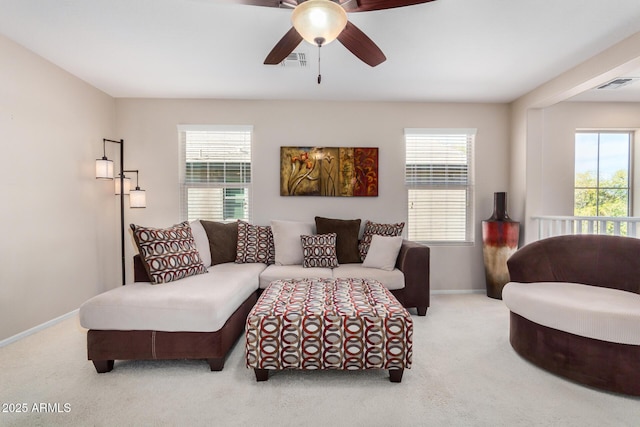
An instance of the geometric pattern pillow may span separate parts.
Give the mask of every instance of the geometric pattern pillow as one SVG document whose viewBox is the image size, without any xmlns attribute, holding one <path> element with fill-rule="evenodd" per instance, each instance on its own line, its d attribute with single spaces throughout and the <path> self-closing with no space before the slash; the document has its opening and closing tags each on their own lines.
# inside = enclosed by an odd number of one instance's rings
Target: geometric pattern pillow
<svg viewBox="0 0 640 427">
<path fill-rule="evenodd" d="M 303 251 L 303 268 L 318 267 L 326 267 L 331 268 L 339 266 L 336 250 L 337 233 L 329 233 L 328 234 L 314 235 L 300 235 Z"/>
<path fill-rule="evenodd" d="M 143 227 L 132 224 L 130 226 L 133 231 L 134 238 L 145 267 L 154 284 L 166 283 L 194 275 L 206 273 L 207 271 L 196 247 L 189 222 L 186 221 L 165 229 L 147 227 Z"/>
<path fill-rule="evenodd" d="M 401 236 L 404 226 L 404 222 L 393 224 L 386 224 L 374 223 L 368 220 L 366 220 L 362 238 L 359 244 L 359 249 L 361 260 L 364 261 L 371 243 L 372 235 L 389 236 Z"/>
<path fill-rule="evenodd" d="M 238 219 L 238 230 L 237 253 L 235 263 L 254 263 L 275 264 L 275 249 L 272 231 L 270 226 L 261 226 L 253 225 Z"/>
</svg>

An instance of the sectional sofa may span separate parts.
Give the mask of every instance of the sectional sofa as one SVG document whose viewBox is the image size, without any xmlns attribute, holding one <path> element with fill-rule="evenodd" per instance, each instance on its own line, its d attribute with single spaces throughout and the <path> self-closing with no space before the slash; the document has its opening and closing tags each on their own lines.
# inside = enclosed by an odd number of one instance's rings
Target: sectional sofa
<svg viewBox="0 0 640 427">
<path fill-rule="evenodd" d="M 209 221 L 185 222 L 166 229 L 131 226 L 140 253 L 134 257 L 134 283 L 105 292 L 85 302 L 80 309 L 80 324 L 88 330 L 87 339 L 88 358 L 99 373 L 112 371 L 115 360 L 160 359 L 206 359 L 212 370 L 222 370 L 228 352 L 243 332 L 247 315 L 264 289 L 274 280 L 301 278 L 360 278 L 377 280 L 390 290 L 404 307 L 414 309 L 420 317 L 425 315 L 429 306 L 429 247 L 403 239 L 401 235 L 404 224 L 383 224 L 366 221 L 361 231 L 361 220 L 347 220 L 316 217 L 315 222 L 274 221 L 268 226 L 259 226 L 240 221 L 225 224 Z"/>
</svg>

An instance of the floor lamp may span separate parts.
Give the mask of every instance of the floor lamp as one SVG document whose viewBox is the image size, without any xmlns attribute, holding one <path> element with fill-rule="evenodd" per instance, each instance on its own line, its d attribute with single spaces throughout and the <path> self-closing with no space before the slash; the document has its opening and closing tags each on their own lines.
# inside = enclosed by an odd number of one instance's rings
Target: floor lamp
<svg viewBox="0 0 640 427">
<path fill-rule="evenodd" d="M 117 180 L 115 184 L 115 194 L 119 196 L 120 200 L 120 226 L 121 248 L 121 263 L 122 285 L 126 285 L 125 252 L 125 238 L 124 197 L 126 193 L 130 196 L 130 208 L 142 208 L 146 207 L 146 198 L 145 191 L 140 189 L 138 182 L 138 170 L 124 170 L 124 139 L 118 140 L 103 139 L 103 157 L 100 159 L 96 159 L 96 179 L 114 180 L 114 163 L 106 157 L 106 142 L 119 144 L 120 150 L 120 172 Z M 131 181 L 123 175 L 126 172 L 136 172 L 136 189 L 131 191 L 130 186 L 124 184 Z"/>
</svg>

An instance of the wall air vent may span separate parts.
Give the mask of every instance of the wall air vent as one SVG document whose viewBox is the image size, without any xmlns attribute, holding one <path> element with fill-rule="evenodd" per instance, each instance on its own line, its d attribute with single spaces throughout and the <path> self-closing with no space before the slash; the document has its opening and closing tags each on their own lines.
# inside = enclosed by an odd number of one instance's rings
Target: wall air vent
<svg viewBox="0 0 640 427">
<path fill-rule="evenodd" d="M 631 84 L 640 79 L 640 77 L 626 77 L 624 78 L 617 78 L 606 83 L 596 88 L 601 89 L 611 90 L 620 88 Z"/>
<path fill-rule="evenodd" d="M 293 52 L 286 57 L 280 64 L 281 66 L 289 68 L 305 68 L 308 66 L 305 52 Z"/>
</svg>

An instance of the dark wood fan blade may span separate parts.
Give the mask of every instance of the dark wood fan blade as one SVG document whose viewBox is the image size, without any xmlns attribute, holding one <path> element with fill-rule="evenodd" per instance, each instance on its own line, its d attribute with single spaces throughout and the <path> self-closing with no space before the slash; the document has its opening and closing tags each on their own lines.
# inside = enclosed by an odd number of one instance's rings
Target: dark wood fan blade
<svg viewBox="0 0 640 427">
<path fill-rule="evenodd" d="M 385 61 L 386 59 L 385 55 L 375 43 L 365 34 L 351 22 L 347 22 L 345 29 L 338 35 L 338 40 L 350 51 L 361 60 L 370 66 L 374 67 Z"/>
<path fill-rule="evenodd" d="M 297 4 L 297 0 L 217 0 L 220 2 L 230 4 L 235 4 L 250 5 L 267 7 L 284 8 L 294 8 Z"/>
<path fill-rule="evenodd" d="M 337 0 L 347 12 L 358 12 L 378 10 L 408 6 L 430 2 L 436 0 Z M 296 5 L 305 0 L 218 0 L 218 2 L 236 4 L 253 5 L 258 6 L 280 8 L 294 8 Z"/>
<path fill-rule="evenodd" d="M 346 11 L 351 12 L 359 12 L 379 10 L 408 6 L 430 2 L 436 0 L 345 0 L 340 2 Z"/>
<path fill-rule="evenodd" d="M 292 27 L 274 47 L 265 59 L 264 64 L 271 65 L 276 65 L 283 61 L 300 43 L 303 39 L 296 30 Z"/>
</svg>

